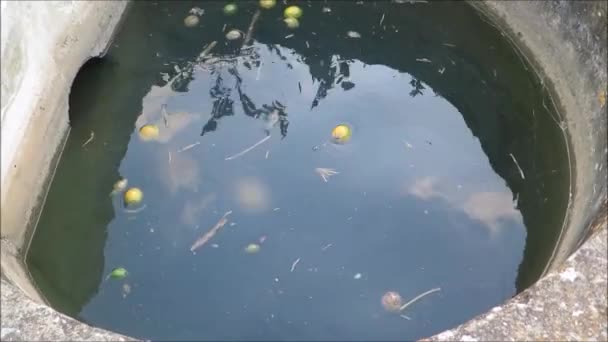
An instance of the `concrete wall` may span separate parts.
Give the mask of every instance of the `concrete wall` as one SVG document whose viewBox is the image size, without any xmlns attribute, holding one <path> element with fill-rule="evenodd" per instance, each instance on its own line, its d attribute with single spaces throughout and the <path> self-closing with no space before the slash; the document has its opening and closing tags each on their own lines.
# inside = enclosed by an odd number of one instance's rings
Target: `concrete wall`
<svg viewBox="0 0 608 342">
<path fill-rule="evenodd" d="M 122 1 L 1 1 L 1 75 L 1 200 L 2 274 L 32 297 L 41 300 L 31 283 L 21 262 L 21 252 L 27 248 L 31 232 L 37 218 L 36 211 L 42 202 L 58 156 L 68 131 L 68 97 L 72 82 L 82 64 L 91 57 L 103 54 L 127 4 Z"/>
<path fill-rule="evenodd" d="M 68 131 L 68 96 L 71 84 L 80 66 L 89 58 L 103 53 L 126 6 L 126 1 L 1 1 L 1 30 L 2 85 L 1 110 L 2 129 L 1 192 L 2 276 L 13 284 L 2 281 L 2 340 L 51 337 L 64 340 L 70 338 L 61 322 L 72 321 L 49 309 L 44 320 L 36 320 L 23 308 L 31 308 L 31 315 L 44 310 L 17 291 L 5 298 L 5 293 L 15 285 L 34 299 L 42 301 L 20 261 L 37 217 L 36 213 L 43 200 L 58 155 Z M 606 27 L 607 3 L 602 1 L 487 1 L 470 3 L 500 27 L 535 67 L 539 75 L 552 93 L 563 117 L 562 127 L 569 136 L 573 175 L 570 205 L 560 241 L 548 270 L 559 270 L 564 261 L 592 230 L 602 232 L 586 248 L 596 249 L 607 246 L 597 238 L 605 239 L 606 181 L 608 147 L 606 139 Z M 590 258 L 577 258 L 576 270 L 564 274 L 555 272 L 507 304 L 530 313 L 551 298 L 561 298 L 556 307 L 549 307 L 552 311 L 561 310 L 571 315 L 576 303 L 568 302 L 598 299 L 581 309 L 580 317 L 590 321 L 597 320 L 594 311 L 605 312 L 606 300 L 598 297 L 605 292 L 606 273 L 584 266 L 594 262 L 605 266 L 606 255 L 589 253 L 584 248 L 579 251 Z M 467 323 L 465 327 L 442 336 L 466 338 L 459 332 L 479 331 L 479 340 L 496 339 L 497 334 L 484 333 L 479 319 Z M 557 338 L 555 326 L 575 332 L 580 326 L 559 324 L 567 321 L 558 318 L 534 328 L 549 333 L 542 338 Z M 509 319 L 529 320 L 537 316 L 517 316 L 512 313 L 502 317 L 502 321 L 484 320 L 489 332 L 502 331 L 508 337 L 511 332 L 497 329 L 493 324 L 508 325 Z M 577 280 L 577 274 L 588 280 L 576 282 L 588 286 L 575 288 L 547 286 L 547 282 Z M 601 336 L 606 330 L 605 321 L 588 332 L 570 336 Z M 90 327 L 91 335 L 79 335 L 79 339 L 100 340 L 98 333 Z M 584 298 L 563 295 L 564 290 L 585 293 Z M 536 336 L 522 328 L 519 338 Z M 530 307 L 517 301 L 539 304 Z M 599 282 L 592 275 L 600 272 Z"/>
</svg>

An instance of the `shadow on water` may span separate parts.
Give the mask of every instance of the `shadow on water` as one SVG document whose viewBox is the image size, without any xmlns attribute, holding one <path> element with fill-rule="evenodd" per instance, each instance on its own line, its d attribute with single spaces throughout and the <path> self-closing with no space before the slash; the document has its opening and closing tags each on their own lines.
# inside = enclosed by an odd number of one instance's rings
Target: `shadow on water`
<svg viewBox="0 0 608 342">
<path fill-rule="evenodd" d="M 276 21 L 281 15 L 279 7 L 263 13 L 254 33 L 255 46 L 263 45 L 269 53 L 277 55 L 287 69 L 293 59 L 308 66 L 310 75 L 316 87 L 310 106 L 311 112 L 336 92 L 347 92 L 357 87 L 357 81 L 350 73 L 354 60 L 369 65 L 384 65 L 411 76 L 410 89 L 403 89 L 404 96 L 415 97 L 431 93 L 444 98 L 457 108 L 473 135 L 477 138 L 493 169 L 511 189 L 527 230 L 525 247 L 515 286 L 518 293 L 538 279 L 550 255 L 563 220 L 567 202 L 569 177 L 563 136 L 554 119 L 555 115 L 541 86 L 499 32 L 485 23 L 467 6 L 455 3 L 405 4 L 398 6 L 383 1 L 359 5 L 336 1 L 331 3 L 331 12 L 323 13 L 323 2 L 307 2 L 304 6 L 305 14 L 296 33 L 283 28 L 277 29 Z M 244 115 L 277 124 L 283 138 L 288 136 L 289 119 L 282 103 L 277 100 L 266 102 L 249 95 L 235 66 L 237 62 L 249 70 L 260 68 L 260 58 L 255 47 L 241 50 L 232 43 L 225 44 L 224 32 L 206 27 L 192 29 L 184 28 L 181 19 L 195 5 L 206 9 L 203 20 L 209 20 L 224 4 L 213 2 L 183 2 L 167 3 L 136 2 L 113 47 L 103 61 L 93 61 L 83 68 L 75 81 L 70 98 L 71 134 L 51 188 L 27 260 L 35 279 L 54 307 L 75 317 L 96 293 L 104 277 L 104 254 L 108 225 L 115 217 L 111 198 L 100 201 L 100 193 L 107 192 L 121 175 L 118 170 L 134 131 L 136 119 L 142 112 L 142 99 L 152 87 L 170 84 L 174 91 L 186 93 L 190 83 L 196 78 L 195 67 L 207 70 L 214 83 L 208 97 L 213 104 L 210 117 L 199 130 L 205 136 L 229 127 L 221 124 L 236 113 L 235 106 L 240 106 Z M 227 20 L 229 27 L 247 27 L 252 15 L 238 15 Z M 220 42 L 210 56 L 196 60 L 204 46 L 213 41 Z M 77 209 L 65 211 L 65 200 L 77 201 Z M 241 10 L 253 15 L 256 6 L 244 3 Z M 360 33 L 361 38 L 347 39 L 348 31 Z M 84 146 L 92 131 L 94 135 L 92 142 Z M 293 80 L 292 87 L 302 87 L 298 80 Z M 147 32 L 157 35 L 146 40 Z M 523 177 L 513 159 L 525 173 Z M 285 38 L 294 33 L 298 38 Z"/>
</svg>

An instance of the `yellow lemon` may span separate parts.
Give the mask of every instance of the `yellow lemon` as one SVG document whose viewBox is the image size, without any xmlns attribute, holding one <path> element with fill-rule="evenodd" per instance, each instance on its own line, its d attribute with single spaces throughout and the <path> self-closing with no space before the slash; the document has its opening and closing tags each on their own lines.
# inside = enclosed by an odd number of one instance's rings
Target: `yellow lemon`
<svg viewBox="0 0 608 342">
<path fill-rule="evenodd" d="M 139 135 L 142 140 L 147 141 L 156 139 L 159 135 L 159 130 L 158 126 L 150 124 L 141 127 L 139 131 Z"/>
<path fill-rule="evenodd" d="M 302 9 L 300 7 L 296 6 L 290 6 L 286 8 L 284 12 L 284 16 L 288 18 L 293 18 L 297 19 L 301 17 L 303 13 Z"/>
<path fill-rule="evenodd" d="M 276 4 L 276 0 L 260 0 L 260 6 L 265 9 L 269 9 L 275 6 Z"/>
<path fill-rule="evenodd" d="M 184 23 L 186 27 L 193 27 L 199 24 L 199 19 L 197 16 L 193 15 L 189 15 L 184 19 Z"/>
<path fill-rule="evenodd" d="M 127 205 L 133 205 L 137 204 L 141 202 L 143 198 L 143 193 L 140 189 L 136 188 L 131 188 L 125 192 L 124 196 L 124 200 Z"/>
<path fill-rule="evenodd" d="M 333 129 L 331 133 L 333 138 L 335 142 L 342 143 L 347 142 L 350 138 L 352 133 L 350 128 L 349 126 L 344 124 L 340 124 Z"/>
<path fill-rule="evenodd" d="M 299 27 L 299 23 L 298 19 L 292 18 L 293 17 L 288 17 L 284 19 L 285 24 L 286 22 L 287 27 L 291 29 L 295 29 Z"/>
</svg>

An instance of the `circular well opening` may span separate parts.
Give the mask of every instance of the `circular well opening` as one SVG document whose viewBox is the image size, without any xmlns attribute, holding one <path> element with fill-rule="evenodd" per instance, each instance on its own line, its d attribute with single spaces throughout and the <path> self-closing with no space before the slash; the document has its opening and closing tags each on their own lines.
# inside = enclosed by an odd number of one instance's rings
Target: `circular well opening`
<svg viewBox="0 0 608 342">
<path fill-rule="evenodd" d="M 499 32 L 466 4 L 454 2 L 277 2 L 272 9 L 260 9 L 257 1 L 238 2 L 236 13 L 226 14 L 224 2 L 135 2 L 105 59 L 82 68 L 70 96 L 71 132 L 27 256 L 28 267 L 52 307 L 88 323 L 135 337 L 155 339 L 241 339 L 382 340 L 422 338 L 455 326 L 517 294 L 539 278 L 555 247 L 567 205 L 570 179 L 565 140 L 556 111 L 533 73 Z M 299 5 L 303 13 L 296 29 L 287 27 L 283 17 L 287 5 Z M 126 205 L 125 192 L 134 186 L 144 192 L 142 201 Z M 244 45 L 252 20 L 251 41 Z M 409 301 L 430 290 L 428 294 L 406 306 Z"/>
</svg>

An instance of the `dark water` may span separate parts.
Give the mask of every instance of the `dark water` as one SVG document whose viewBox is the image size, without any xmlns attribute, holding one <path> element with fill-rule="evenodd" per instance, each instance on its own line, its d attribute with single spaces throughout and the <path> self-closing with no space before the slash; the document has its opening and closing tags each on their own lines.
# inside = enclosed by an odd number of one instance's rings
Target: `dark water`
<svg viewBox="0 0 608 342">
<path fill-rule="evenodd" d="M 71 133 L 28 254 L 28 264 L 36 281 L 53 306 L 88 323 L 145 339 L 277 340 L 416 339 L 452 327 L 508 299 L 539 278 L 557 240 L 568 198 L 569 177 L 565 139 L 542 87 L 502 36 L 463 3 L 422 3 L 298 1 L 304 11 L 298 30 L 289 31 L 280 19 L 284 4 L 263 12 L 255 26 L 251 48 L 240 50 L 242 40 L 228 42 L 224 36 L 231 27 L 246 31 L 258 3 L 240 1 L 238 14 L 228 17 L 222 14 L 223 2 L 135 2 L 107 57 L 85 67 L 75 82 L 70 101 Z M 383 309 L 381 298 L 386 291 L 398 291 L 405 301 L 431 288 L 442 288 L 404 310 L 411 321 Z M 125 212 L 121 194 L 110 196 L 113 184 L 121 177 L 144 192 L 143 211 Z M 228 223 L 194 255 L 189 249 L 195 240 L 215 225 L 228 210 Z M 341 122 L 352 126 L 352 140 L 340 146 L 331 142 L 331 130 Z M 143 124 L 158 124 L 161 141 L 141 141 L 137 131 Z M 205 10 L 197 27 L 185 28 L 183 20 L 195 5 Z M 129 270 L 125 280 L 104 279 L 116 266 Z M 204 60 L 196 58 L 211 41 L 219 43 Z M 328 168 L 339 172 L 324 181 L 315 169 Z M 270 134 L 270 138 L 243 155 L 226 161 Z M 243 249 L 250 243 L 261 244 L 258 254 L 247 254 Z M 166 103 L 167 126 L 160 111 Z M 360 38 L 349 37 L 348 31 L 360 33 Z M 94 139 L 83 147 L 93 131 Z"/>
</svg>

